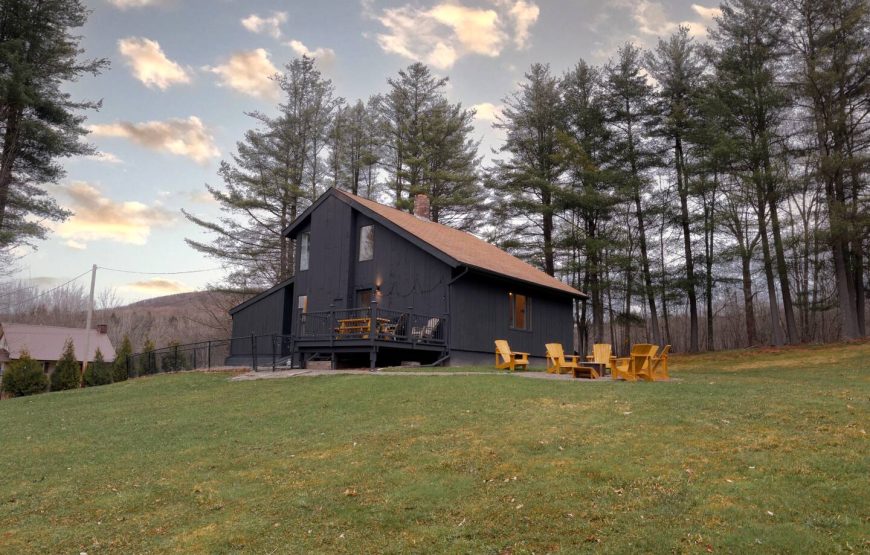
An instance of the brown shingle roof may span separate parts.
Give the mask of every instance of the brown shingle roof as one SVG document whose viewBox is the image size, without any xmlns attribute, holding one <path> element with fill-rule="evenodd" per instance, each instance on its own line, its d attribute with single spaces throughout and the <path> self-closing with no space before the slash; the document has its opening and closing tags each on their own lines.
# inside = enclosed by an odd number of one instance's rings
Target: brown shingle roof
<svg viewBox="0 0 870 555">
<path fill-rule="evenodd" d="M 419 218 L 409 213 L 342 191 L 336 190 L 340 194 L 365 207 L 452 258 L 463 264 L 537 285 L 557 290 L 577 296 L 586 296 L 585 294 L 491 244 L 471 234 L 440 224 Z"/>
<path fill-rule="evenodd" d="M 102 352 L 105 361 L 110 362 L 115 360 L 115 351 L 107 335 L 101 334 L 96 330 L 87 330 L 80 328 L 74 328 L 8 323 L 1 323 L 0 328 L 0 349 L 7 351 L 10 359 L 18 359 L 22 350 L 27 350 L 33 359 L 38 360 L 56 361 L 60 358 L 67 339 L 72 339 L 77 359 L 83 360 L 87 333 L 91 334 L 90 345 L 91 353 L 89 359 L 93 360 L 97 347 Z"/>
</svg>

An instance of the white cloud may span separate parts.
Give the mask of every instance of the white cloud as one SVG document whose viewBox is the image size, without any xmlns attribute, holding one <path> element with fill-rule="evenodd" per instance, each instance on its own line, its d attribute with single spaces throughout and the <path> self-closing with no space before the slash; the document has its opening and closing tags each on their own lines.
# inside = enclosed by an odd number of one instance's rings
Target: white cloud
<svg viewBox="0 0 870 555">
<path fill-rule="evenodd" d="M 119 157 L 112 153 L 103 151 L 101 151 L 94 154 L 86 156 L 86 158 L 94 161 L 103 163 L 112 164 L 121 164 L 124 162 Z"/>
<path fill-rule="evenodd" d="M 287 18 L 286 12 L 280 12 L 276 11 L 270 16 L 266 17 L 262 17 L 256 14 L 252 14 L 240 21 L 244 28 L 251 32 L 261 34 L 266 34 L 277 39 L 281 37 L 281 25 L 286 22 Z"/>
<path fill-rule="evenodd" d="M 158 42 L 145 38 L 131 37 L 119 40 L 118 44 L 120 53 L 124 56 L 128 65 L 132 68 L 134 76 L 147 87 L 154 87 L 164 90 L 174 84 L 191 82 L 190 74 L 183 67 L 166 57 Z"/>
<path fill-rule="evenodd" d="M 495 121 L 501 113 L 501 107 L 489 102 L 485 102 L 471 106 L 475 111 L 475 118 L 484 121 Z"/>
<path fill-rule="evenodd" d="M 279 95 L 279 89 L 277 84 L 271 77 L 278 73 L 278 69 L 270 61 L 268 52 L 264 49 L 259 48 L 254 50 L 239 52 L 231 56 L 223 64 L 213 67 L 206 67 L 205 69 L 219 76 L 221 86 L 225 86 L 254 97 L 275 100 Z"/>
<path fill-rule="evenodd" d="M 163 278 L 152 278 L 150 279 L 133 282 L 126 284 L 121 288 L 151 295 L 166 295 L 191 291 L 193 289 L 182 282 Z"/>
<path fill-rule="evenodd" d="M 163 2 L 160 0 L 108 0 L 109 3 L 121 9 L 135 8 L 139 8 L 148 6 L 152 5 L 156 5 Z"/>
<path fill-rule="evenodd" d="M 148 206 L 140 202 L 132 201 L 116 201 L 105 196 L 97 187 L 85 182 L 74 182 L 61 190 L 68 201 L 63 204 L 74 213 L 70 218 L 57 226 L 57 234 L 62 238 L 67 240 L 66 245 L 73 249 L 85 250 L 88 241 L 105 240 L 136 245 L 145 245 L 153 227 L 170 225 L 175 219 L 174 213 L 164 208 Z"/>
<path fill-rule="evenodd" d="M 300 41 L 296 40 L 291 40 L 286 44 L 299 56 L 305 55 L 314 58 L 323 65 L 327 66 L 332 64 L 334 62 L 336 55 L 332 48 L 319 47 L 313 50 L 310 49 Z"/>
<path fill-rule="evenodd" d="M 533 3 L 529 3 L 523 0 L 518 0 L 510 9 L 508 13 L 513 22 L 514 34 L 514 42 L 517 47 L 521 49 L 526 47 L 530 34 L 530 27 L 537 21 L 540 11 L 539 7 Z"/>
<path fill-rule="evenodd" d="M 650 0 L 642 0 L 634 5 L 633 12 L 633 18 L 637 25 L 640 32 L 645 35 L 663 38 L 673 33 L 681 26 L 687 27 L 691 35 L 702 38 L 706 36 L 708 27 L 714 25 L 714 18 L 721 15 L 721 9 L 713 7 L 707 7 L 697 4 L 692 4 L 692 9 L 700 20 L 673 21 L 669 19 L 661 2 Z"/>
<path fill-rule="evenodd" d="M 526 46 L 530 33 L 530 28 L 538 18 L 539 9 L 536 4 L 522 0 L 496 0 L 494 7 L 486 9 L 466 6 L 458 2 L 444 1 L 428 9 L 408 5 L 385 9 L 379 14 L 371 15 L 386 28 L 386 32 L 376 34 L 376 40 L 383 51 L 414 60 L 422 61 L 440 69 L 448 69 L 461 57 L 471 54 L 495 57 L 501 54 L 510 37 L 518 48 Z"/>
<path fill-rule="evenodd" d="M 125 138 L 152 150 L 168 152 L 177 155 L 187 157 L 199 163 L 205 163 L 208 159 L 219 156 L 220 152 L 214 142 L 214 138 L 198 117 L 192 116 L 186 119 L 175 119 L 137 123 L 123 121 L 107 124 L 89 125 L 89 130 L 96 136 Z"/>
</svg>

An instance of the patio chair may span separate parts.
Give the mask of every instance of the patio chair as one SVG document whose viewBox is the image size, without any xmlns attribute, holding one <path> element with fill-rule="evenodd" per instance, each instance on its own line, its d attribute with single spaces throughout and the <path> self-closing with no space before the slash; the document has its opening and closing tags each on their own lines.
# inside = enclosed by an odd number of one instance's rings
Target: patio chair
<svg viewBox="0 0 870 555">
<path fill-rule="evenodd" d="M 593 354 L 586 357 L 587 361 L 593 362 L 606 365 L 610 370 L 612 375 L 615 365 L 616 357 L 612 355 L 612 346 L 609 344 L 593 344 Z"/>
<path fill-rule="evenodd" d="M 511 351 L 507 340 L 495 340 L 495 367 L 498 369 L 508 369 L 513 372 L 518 367 L 528 368 L 529 361 L 528 359 L 529 353 Z"/>
<path fill-rule="evenodd" d="M 599 377 L 598 373 L 593 367 L 587 366 L 583 366 L 579 359 L 579 355 L 565 355 L 562 345 L 558 343 L 546 344 L 547 358 L 547 372 L 556 374 L 571 373 L 577 378 L 584 377 L 595 379 Z"/>
<path fill-rule="evenodd" d="M 414 337 L 419 340 L 435 338 L 437 328 L 440 324 L 440 318 L 431 317 L 423 327 L 413 327 L 411 334 Z"/>
<path fill-rule="evenodd" d="M 655 381 L 660 381 L 669 380 L 668 365 L 668 355 L 672 345 L 666 345 L 659 354 L 658 356 L 653 356 L 651 364 L 652 378 Z"/>
<path fill-rule="evenodd" d="M 653 376 L 652 369 L 653 359 L 658 349 L 657 345 L 645 344 L 641 344 L 636 353 L 634 347 L 632 350 L 632 359 L 633 369 L 636 377 L 649 381 L 653 381 Z"/>
<path fill-rule="evenodd" d="M 630 381 L 637 381 L 639 376 L 648 381 L 652 381 L 652 376 L 650 372 L 651 360 L 657 350 L 656 345 L 646 344 L 635 344 L 632 348 L 629 357 L 617 358 L 613 369 L 613 379 L 624 379 Z"/>
</svg>

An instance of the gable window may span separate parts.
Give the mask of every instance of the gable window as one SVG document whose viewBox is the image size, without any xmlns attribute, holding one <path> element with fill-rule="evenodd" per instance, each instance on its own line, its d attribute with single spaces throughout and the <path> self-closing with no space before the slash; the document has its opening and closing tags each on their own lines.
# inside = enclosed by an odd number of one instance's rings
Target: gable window
<svg viewBox="0 0 870 555">
<path fill-rule="evenodd" d="M 368 225 L 360 228 L 359 255 L 359 261 L 367 261 L 373 259 L 374 249 L 374 225 Z"/>
<path fill-rule="evenodd" d="M 310 240 L 310 232 L 305 232 L 300 234 L 299 238 L 300 260 L 299 267 L 300 271 L 308 270 L 309 266 Z"/>
<path fill-rule="evenodd" d="M 528 297 L 521 294 L 509 293 L 510 303 L 510 327 L 514 329 L 523 330 L 530 330 L 529 309 L 530 302 Z"/>
</svg>

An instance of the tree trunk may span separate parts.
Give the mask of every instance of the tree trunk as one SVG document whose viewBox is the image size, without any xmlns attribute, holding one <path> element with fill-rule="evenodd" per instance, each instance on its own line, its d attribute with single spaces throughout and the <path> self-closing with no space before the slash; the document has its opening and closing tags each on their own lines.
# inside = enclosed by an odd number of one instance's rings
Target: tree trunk
<svg viewBox="0 0 870 555">
<path fill-rule="evenodd" d="M 698 318 L 693 257 L 691 243 L 691 235 L 688 204 L 688 184 L 684 172 L 683 155 L 681 139 L 677 137 L 675 141 L 675 150 L 677 185 L 680 201 L 680 222 L 683 234 L 684 252 L 686 267 L 686 290 L 689 303 L 690 321 L 690 339 L 689 352 L 699 352 Z"/>
<path fill-rule="evenodd" d="M 791 345 L 799 343 L 799 336 L 794 313 L 788 271 L 781 234 L 777 205 L 774 192 L 769 190 L 768 197 L 768 204 L 770 212 L 771 228 L 773 235 L 775 253 L 777 269 L 780 285 L 787 331 L 788 341 Z"/>
<path fill-rule="evenodd" d="M 779 318 L 779 309 L 777 297 L 768 235 L 767 232 L 766 201 L 764 192 L 761 185 L 757 184 L 757 207 L 759 231 L 762 246 L 763 266 L 767 288 L 769 305 L 771 332 L 770 344 L 774 346 L 780 346 L 784 344 L 784 339 L 781 324 Z"/>
<path fill-rule="evenodd" d="M 0 248 L 4 245 L 3 235 L 5 234 L 4 224 L 6 211 L 11 190 L 12 178 L 12 170 L 17 154 L 17 149 L 19 133 L 20 116 L 21 112 L 20 109 L 11 109 L 5 123 L 5 127 L 2 156 L 0 154 Z"/>
</svg>

